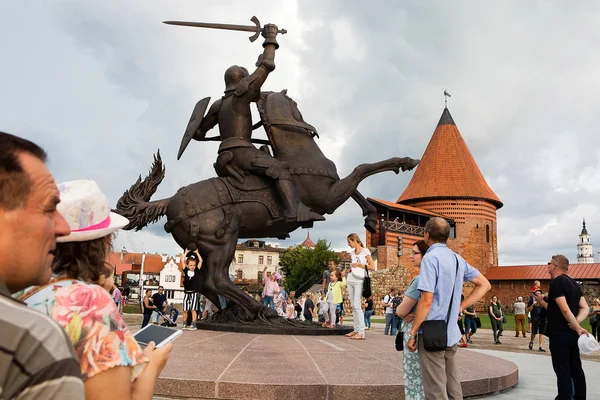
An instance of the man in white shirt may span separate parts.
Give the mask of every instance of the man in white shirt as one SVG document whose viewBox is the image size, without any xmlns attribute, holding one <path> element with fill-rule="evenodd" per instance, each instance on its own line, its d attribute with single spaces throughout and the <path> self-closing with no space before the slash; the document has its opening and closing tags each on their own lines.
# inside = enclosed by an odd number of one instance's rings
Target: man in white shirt
<svg viewBox="0 0 600 400">
<path fill-rule="evenodd" d="M 384 335 L 388 335 L 392 326 L 394 316 L 393 301 L 397 294 L 397 289 L 391 288 L 389 293 L 383 298 L 382 303 L 385 309 L 386 325 L 385 323 Z"/>
<path fill-rule="evenodd" d="M 523 301 L 523 297 L 518 297 L 516 302 L 514 304 L 514 311 L 515 325 L 516 333 L 515 337 L 519 337 L 520 326 L 521 328 L 522 334 L 525 339 L 526 335 L 526 328 L 525 324 L 526 320 L 526 305 Z"/>
</svg>

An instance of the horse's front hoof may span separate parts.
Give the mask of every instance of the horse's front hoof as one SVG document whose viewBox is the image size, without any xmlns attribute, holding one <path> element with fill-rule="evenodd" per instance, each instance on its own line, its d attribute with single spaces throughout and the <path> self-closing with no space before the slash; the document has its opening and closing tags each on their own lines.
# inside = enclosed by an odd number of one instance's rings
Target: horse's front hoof
<svg viewBox="0 0 600 400">
<path fill-rule="evenodd" d="M 374 234 L 378 231 L 376 230 L 377 224 L 377 219 L 375 218 L 371 218 L 367 217 L 366 219 L 365 217 L 365 222 L 364 226 L 370 233 Z"/>
<path fill-rule="evenodd" d="M 409 157 L 409 166 L 408 170 L 412 170 L 414 168 L 420 163 L 420 159 L 410 159 Z"/>
</svg>

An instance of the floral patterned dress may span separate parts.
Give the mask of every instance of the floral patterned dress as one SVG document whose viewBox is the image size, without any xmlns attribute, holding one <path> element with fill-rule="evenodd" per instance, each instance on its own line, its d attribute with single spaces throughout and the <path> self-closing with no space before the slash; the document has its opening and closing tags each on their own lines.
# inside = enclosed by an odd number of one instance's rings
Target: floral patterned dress
<svg viewBox="0 0 600 400">
<path fill-rule="evenodd" d="M 412 328 L 413 323 L 403 323 L 404 338 L 403 342 L 404 346 L 403 357 L 403 376 L 405 388 L 405 398 L 408 400 L 423 400 L 425 399 L 418 351 L 410 352 L 407 345 L 408 339 L 408 334 Z M 411 282 L 404 296 L 408 296 L 418 301 L 420 299 L 414 297 L 420 297 L 420 292 L 417 290 L 419 277 L 417 275 Z M 416 312 L 416 304 L 415 306 L 411 312 Z M 414 292 L 417 296 L 413 294 Z"/>
<path fill-rule="evenodd" d="M 136 379 L 148 362 L 141 349 L 121 317 L 110 294 L 102 287 L 76 280 L 64 279 L 54 281 L 47 285 L 28 289 L 20 297 L 29 307 L 49 315 L 63 327 L 75 349 L 80 363 L 82 375 L 84 380 L 113 367 L 122 366 L 131 367 L 131 380 Z"/>
<path fill-rule="evenodd" d="M 277 292 L 274 296 L 274 301 L 275 309 L 280 317 L 286 317 L 286 314 L 285 309 L 287 304 L 286 300 L 281 293 Z"/>
</svg>

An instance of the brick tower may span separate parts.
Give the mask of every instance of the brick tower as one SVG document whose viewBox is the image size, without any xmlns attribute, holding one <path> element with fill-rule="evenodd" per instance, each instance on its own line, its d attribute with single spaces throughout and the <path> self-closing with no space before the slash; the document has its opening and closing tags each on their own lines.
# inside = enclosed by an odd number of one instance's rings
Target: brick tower
<svg viewBox="0 0 600 400">
<path fill-rule="evenodd" d="M 490 267 L 498 265 L 498 258 L 496 212 L 503 204 L 486 182 L 447 108 L 445 108 L 437 126 L 421 160 L 408 186 L 396 202 L 400 204 L 430 211 L 455 221 L 455 230 L 448 243 L 449 247 L 460 254 L 472 265 L 485 274 Z"/>
</svg>

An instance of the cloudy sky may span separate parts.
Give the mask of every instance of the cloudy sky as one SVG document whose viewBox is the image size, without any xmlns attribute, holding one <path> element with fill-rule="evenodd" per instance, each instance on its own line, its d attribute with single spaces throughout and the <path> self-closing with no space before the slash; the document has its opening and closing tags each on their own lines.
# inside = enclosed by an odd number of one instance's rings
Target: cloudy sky
<svg viewBox="0 0 600 400">
<path fill-rule="evenodd" d="M 344 177 L 358 164 L 398 156 L 421 157 L 444 107 L 443 89 L 450 91 L 449 109 L 487 181 L 505 205 L 498 213 L 500 265 L 543 263 L 554 253 L 563 252 L 574 262 L 581 221 L 585 216 L 592 241 L 600 251 L 600 152 L 598 144 L 600 72 L 600 3 L 549 1 L 456 2 L 440 1 L 226 1 L 32 1 L 0 2 L 1 26 L 0 129 L 31 139 L 45 147 L 50 155 L 50 168 L 58 180 L 95 179 L 114 204 L 125 189 L 150 168 L 153 152 L 160 149 L 168 173 L 154 198 L 170 197 L 179 187 L 212 176 L 217 143 L 192 142 L 180 161 L 176 161 L 177 148 L 195 102 L 204 97 L 218 98 L 223 91 L 222 73 L 232 63 L 251 67 L 262 49 L 259 41 L 251 44 L 244 33 L 176 27 L 161 24 L 164 19 L 246 24 L 254 14 L 264 23 L 273 22 L 290 32 L 278 38 L 277 68 L 263 88 L 267 90 L 288 89 L 288 94 L 297 101 L 306 121 L 317 127 L 321 135 L 319 145 Z M 348 232 L 363 234 L 361 210 L 351 200 L 311 231 L 312 239 L 324 238 L 341 250 Z M 141 232 L 120 234 L 115 247 L 138 251 L 175 253 L 177 246 L 163 230 L 163 221 Z M 412 172 L 395 175 L 391 172 L 369 178 L 358 187 L 364 195 L 395 201 L 409 182 Z M 282 245 L 300 243 L 306 236 L 306 230 L 297 230 Z"/>
</svg>

